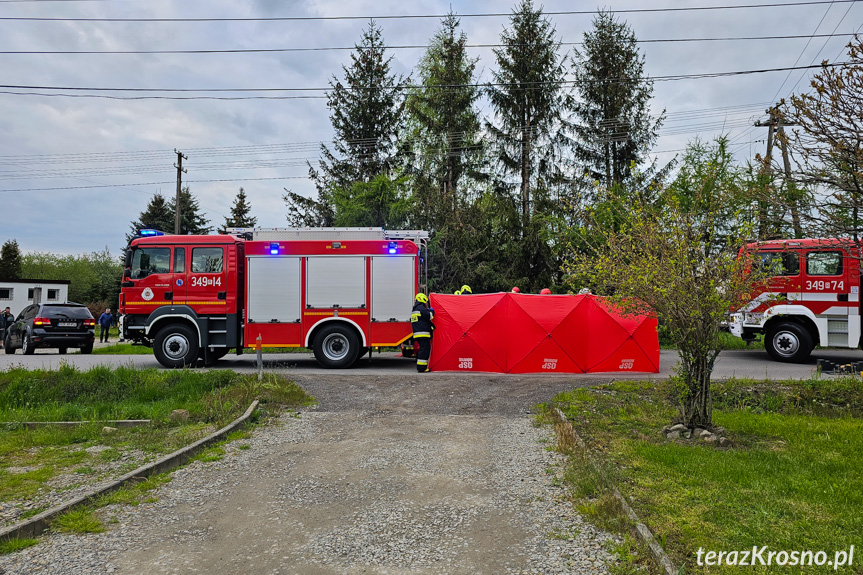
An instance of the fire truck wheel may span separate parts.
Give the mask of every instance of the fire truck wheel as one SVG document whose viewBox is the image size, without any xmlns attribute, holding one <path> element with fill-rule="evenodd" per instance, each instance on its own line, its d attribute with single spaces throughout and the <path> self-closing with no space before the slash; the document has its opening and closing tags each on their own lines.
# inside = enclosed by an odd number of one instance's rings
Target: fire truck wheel
<svg viewBox="0 0 863 575">
<path fill-rule="evenodd" d="M 324 368 L 346 368 L 351 366 L 357 359 L 360 349 L 360 343 L 355 333 L 351 328 L 341 325 L 330 325 L 322 328 L 315 336 L 313 348 L 316 359 Z"/>
<path fill-rule="evenodd" d="M 180 368 L 194 365 L 198 357 L 198 345 L 197 334 L 190 328 L 184 325 L 177 324 L 167 326 L 159 331 L 155 337 L 153 349 L 156 358 L 162 366 L 173 368 Z"/>
<path fill-rule="evenodd" d="M 778 361 L 799 363 L 805 361 L 809 356 L 814 346 L 811 335 L 804 327 L 798 324 L 789 322 L 779 324 L 770 329 L 765 340 L 765 349 L 771 357 Z"/>
</svg>

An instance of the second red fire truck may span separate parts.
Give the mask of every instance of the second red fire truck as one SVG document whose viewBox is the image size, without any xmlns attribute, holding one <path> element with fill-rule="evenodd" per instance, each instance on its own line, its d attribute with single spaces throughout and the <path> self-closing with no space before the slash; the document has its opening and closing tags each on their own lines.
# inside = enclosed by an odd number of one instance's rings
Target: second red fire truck
<svg viewBox="0 0 863 575">
<path fill-rule="evenodd" d="M 388 231 L 378 228 L 290 228 L 274 229 L 232 230 L 228 235 L 167 235 L 154 230 L 143 230 L 127 249 L 120 303 L 122 337 L 152 346 L 157 360 L 166 367 L 190 366 L 201 360 L 207 366 L 235 349 L 237 354 L 259 342 L 264 347 L 311 347 L 317 360 L 327 368 L 349 367 L 364 353 L 376 347 L 399 346 L 411 337 L 410 316 L 415 294 L 426 289 L 426 268 L 427 231 Z"/>
<path fill-rule="evenodd" d="M 826 239 L 802 239 L 769 241 L 749 244 L 741 250 L 741 257 L 752 257 L 755 265 L 768 272 L 772 276 L 750 295 L 750 301 L 731 315 L 729 327 L 732 334 L 751 341 L 763 334 L 766 351 L 776 360 L 790 362 L 801 362 L 806 360 L 816 345 L 859 349 L 861 342 L 860 291 L 861 269 L 861 244 L 852 240 Z"/>
</svg>

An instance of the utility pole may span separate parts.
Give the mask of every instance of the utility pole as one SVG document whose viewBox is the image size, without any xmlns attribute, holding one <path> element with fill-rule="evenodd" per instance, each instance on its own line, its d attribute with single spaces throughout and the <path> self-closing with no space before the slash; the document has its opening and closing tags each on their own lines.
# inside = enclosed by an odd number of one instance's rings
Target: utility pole
<svg viewBox="0 0 863 575">
<path fill-rule="evenodd" d="M 800 239 L 803 235 L 802 226 L 800 219 L 799 208 L 796 194 L 791 188 L 791 169 L 784 129 L 785 126 L 792 126 L 797 125 L 780 119 L 777 107 L 766 110 L 770 118 L 765 122 L 757 121 L 753 124 L 757 127 L 768 127 L 767 148 L 764 163 L 764 169 L 769 178 L 772 173 L 772 156 L 774 140 L 774 132 L 778 133 L 777 141 L 782 153 L 784 168 L 785 199 L 790 209 L 795 237 Z M 768 239 L 763 236 L 766 231 L 766 214 L 767 206 L 765 201 L 761 206 L 759 212 L 760 227 L 759 232 L 759 239 Z"/>
<path fill-rule="evenodd" d="M 182 174 L 188 171 L 182 167 L 182 160 L 189 158 L 174 148 L 174 152 L 178 155 L 178 161 L 173 165 L 177 170 L 177 181 L 175 205 L 175 228 L 174 233 L 179 236 L 181 229 L 180 225 L 181 219 L 181 194 Z"/>
</svg>

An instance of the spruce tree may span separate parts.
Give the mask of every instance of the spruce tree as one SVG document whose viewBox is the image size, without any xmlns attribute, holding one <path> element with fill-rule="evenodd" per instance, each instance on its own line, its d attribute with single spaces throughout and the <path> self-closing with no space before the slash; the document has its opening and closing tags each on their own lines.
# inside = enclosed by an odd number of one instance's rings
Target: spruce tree
<svg viewBox="0 0 863 575">
<path fill-rule="evenodd" d="M 555 38 L 555 29 L 539 8 L 535 9 L 531 0 L 523 0 L 511 17 L 511 26 L 501 34 L 502 47 L 494 50 L 498 67 L 493 73 L 494 83 L 489 90 L 489 96 L 494 109 L 495 122 L 489 124 L 489 130 L 496 141 L 498 158 L 505 173 L 518 175 L 520 210 L 525 228 L 530 222 L 534 194 L 540 184 L 536 179 L 548 176 L 554 166 L 553 155 L 561 141 L 560 118 L 564 96 L 562 86 L 564 75 L 563 60 L 559 53 L 560 42 Z"/>
<path fill-rule="evenodd" d="M 434 193 L 429 206 L 432 210 L 442 212 L 436 220 L 446 219 L 458 212 L 460 198 L 465 194 L 459 194 L 459 183 L 464 175 L 476 175 L 480 157 L 480 124 L 475 106 L 480 91 L 473 82 L 477 60 L 469 57 L 466 50 L 467 36 L 459 30 L 459 20 L 451 12 L 443 21 L 418 66 L 419 87 L 406 97 L 406 110 L 408 114 L 408 136 L 413 154 L 408 157 L 408 164 L 415 177 L 427 177 Z M 446 221 L 435 221 L 439 226 Z"/>
<path fill-rule="evenodd" d="M 379 175 L 390 175 L 396 164 L 396 144 L 401 125 L 403 102 L 399 86 L 403 81 L 402 77 L 394 75 L 390 69 L 391 57 L 386 57 L 381 29 L 372 21 L 351 55 L 351 65 L 343 66 L 344 82 L 333 76 L 330 85 L 332 89 L 327 95 L 327 103 L 335 135 L 332 142 L 332 150 L 322 143 L 321 150 L 322 158 L 316 169 L 309 163 L 309 173 L 317 188 L 318 199 L 310 199 L 288 190 L 284 198 L 287 205 L 289 222 L 293 225 L 331 226 L 335 220 L 336 208 L 333 199 L 335 189 L 350 192 L 356 182 L 370 182 Z"/>
<path fill-rule="evenodd" d="M 482 222 L 476 198 L 480 188 L 477 184 L 486 178 L 481 172 L 484 154 L 481 136 L 481 125 L 475 105 L 480 93 L 475 80 L 476 59 L 467 55 L 467 36 L 461 31 L 458 18 L 452 12 L 441 22 L 417 68 L 419 86 L 406 96 L 407 125 L 405 138 L 411 153 L 405 154 L 405 170 L 410 178 L 415 212 L 412 225 L 431 231 L 433 237 L 429 247 L 429 271 L 434 291 L 451 291 L 466 283 L 479 289 L 498 290 L 500 286 L 484 284 L 477 272 L 480 254 L 485 258 L 491 256 L 486 244 L 492 240 L 486 230 L 478 228 Z"/>
<path fill-rule="evenodd" d="M 21 279 L 22 273 L 22 269 L 21 254 L 19 246 L 16 239 L 10 239 L 5 242 L 0 249 L 0 280 L 14 280 Z"/>
<path fill-rule="evenodd" d="M 180 234 L 184 235 L 188 234 L 199 235 L 208 234 L 212 231 L 212 227 L 208 225 L 210 221 L 202 214 L 198 201 L 187 186 L 181 189 L 180 198 L 181 217 L 180 220 Z M 171 198 L 170 207 L 172 218 L 175 218 L 176 208 L 176 198 Z M 169 230 L 174 231 L 173 222 Z"/>
<path fill-rule="evenodd" d="M 588 175 L 592 181 L 600 181 L 607 190 L 626 181 L 632 176 L 632 166 L 641 164 L 657 137 L 657 131 L 664 118 L 664 112 L 657 120 L 650 117 L 649 103 L 653 92 L 653 83 L 644 73 L 645 58 L 638 50 L 636 37 L 629 25 L 616 19 L 612 12 L 602 11 L 594 18 L 592 29 L 585 32 L 582 48 L 574 51 L 574 84 L 576 93 L 574 130 L 576 138 L 574 153 L 580 173 Z"/>
<path fill-rule="evenodd" d="M 243 188 L 241 186 L 235 199 L 231 209 L 231 216 L 226 218 L 224 226 L 220 229 L 220 233 L 225 233 L 226 229 L 235 227 L 242 228 L 251 228 L 256 226 L 257 222 L 257 218 L 250 215 L 251 207 Z"/>
<path fill-rule="evenodd" d="M 172 198 L 170 202 L 166 201 L 165 197 L 159 193 L 155 194 L 137 220 L 131 223 L 131 232 L 126 237 L 127 243 L 136 237 L 140 229 L 155 229 L 170 234 L 174 233 L 175 227 L 175 209 L 176 199 Z M 209 221 L 200 213 L 200 207 L 198 201 L 191 193 L 189 187 L 183 187 L 180 195 L 181 217 L 180 234 L 209 234 L 212 228 L 208 225 Z"/>
<path fill-rule="evenodd" d="M 131 231 L 126 236 L 127 244 L 138 235 L 140 229 L 153 229 L 163 231 L 167 233 L 172 233 L 174 229 L 175 220 L 174 212 L 172 208 L 160 193 L 156 193 L 148 203 L 145 209 L 139 216 L 139 218 L 131 223 Z"/>
<path fill-rule="evenodd" d="M 535 9 L 531 0 L 522 0 L 510 19 L 510 26 L 501 35 L 502 47 L 494 50 L 498 68 L 493 74 L 494 81 L 488 92 L 495 118 L 486 125 L 495 145 L 494 151 L 504 178 L 497 182 L 496 188 L 505 202 L 496 209 L 501 236 L 507 247 L 501 264 L 509 267 L 508 277 L 523 287 L 550 283 L 557 270 L 549 246 L 554 242 L 544 218 L 554 209 L 549 197 L 549 188 L 559 176 L 562 145 L 565 141 L 564 126 L 561 116 L 565 102 L 564 81 L 564 59 L 559 53 L 560 43 L 555 37 L 555 28 L 539 7 Z"/>
</svg>

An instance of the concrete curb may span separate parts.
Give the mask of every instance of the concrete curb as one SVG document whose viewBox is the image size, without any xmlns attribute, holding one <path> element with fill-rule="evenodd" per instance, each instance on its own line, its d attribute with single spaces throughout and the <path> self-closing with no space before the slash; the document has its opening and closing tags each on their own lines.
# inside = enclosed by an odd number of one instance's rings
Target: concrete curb
<svg viewBox="0 0 863 575">
<path fill-rule="evenodd" d="M 626 500 L 615 486 L 613 493 L 615 497 L 620 503 L 629 519 L 635 524 L 636 532 L 648 547 L 656 560 L 661 565 L 664 575 L 677 575 L 678 573 L 670 559 L 647 526 L 639 519 Z M 592 466 L 599 472 L 599 469 L 589 454 L 587 447 L 575 431 L 571 423 L 559 408 L 554 407 L 551 411 L 552 416 L 555 421 L 555 429 L 558 434 L 564 436 L 575 440 L 578 446 L 585 451 Z"/>
<path fill-rule="evenodd" d="M 244 414 L 226 426 L 206 437 L 176 451 L 154 462 L 141 467 L 123 476 L 103 487 L 86 493 L 74 499 L 47 510 L 25 521 L 0 530 L 0 541 L 21 538 L 35 538 L 48 529 L 52 520 L 71 509 L 88 504 L 100 496 L 113 491 L 131 482 L 139 482 L 147 477 L 161 473 L 187 463 L 202 449 L 225 438 L 228 434 L 247 422 L 260 402 L 255 399 Z"/>
</svg>

